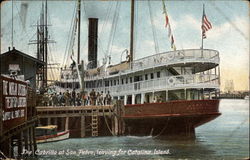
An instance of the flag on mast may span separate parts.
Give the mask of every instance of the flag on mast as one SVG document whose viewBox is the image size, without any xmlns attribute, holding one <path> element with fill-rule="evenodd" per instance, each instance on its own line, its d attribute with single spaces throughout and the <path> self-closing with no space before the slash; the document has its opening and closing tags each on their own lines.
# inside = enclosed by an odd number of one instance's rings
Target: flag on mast
<svg viewBox="0 0 250 160">
<path fill-rule="evenodd" d="M 163 13 L 165 14 L 165 18 L 166 22 L 165 26 L 166 28 L 169 24 L 169 20 L 168 15 L 166 9 L 166 7 L 164 1 L 162 1 L 163 3 Z"/>
<path fill-rule="evenodd" d="M 205 13 L 204 4 L 203 6 L 203 10 L 202 23 L 201 27 L 202 31 L 202 38 L 205 39 L 206 37 L 206 31 L 209 31 L 207 30 L 212 29 L 212 25 L 211 24 L 207 18 Z"/>
<path fill-rule="evenodd" d="M 168 36 L 170 40 L 171 44 L 171 47 L 175 52 L 176 48 L 176 47 L 174 43 L 174 39 L 171 28 L 168 15 L 167 12 L 164 0 L 162 0 L 163 8 L 163 12 L 165 15 L 165 21 L 166 19 L 165 27 L 168 28 Z"/>
</svg>

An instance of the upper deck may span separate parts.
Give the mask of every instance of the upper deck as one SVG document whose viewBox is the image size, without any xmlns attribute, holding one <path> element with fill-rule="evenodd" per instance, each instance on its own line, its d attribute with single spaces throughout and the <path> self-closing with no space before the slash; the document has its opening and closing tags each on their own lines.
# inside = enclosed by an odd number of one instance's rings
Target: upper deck
<svg viewBox="0 0 250 160">
<path fill-rule="evenodd" d="M 196 67 L 195 73 L 196 72 L 202 72 L 215 67 L 219 65 L 219 52 L 215 50 L 207 49 L 189 49 L 185 50 L 181 50 L 166 52 L 161 53 L 145 57 L 134 61 L 130 64 L 129 63 L 127 69 L 125 69 L 121 70 L 117 69 L 117 74 L 110 74 L 109 69 L 105 72 L 100 72 L 99 74 L 89 75 L 85 76 L 85 81 L 101 79 L 104 77 L 108 78 L 118 76 L 125 75 L 141 71 L 149 70 L 153 68 L 155 69 L 156 68 L 166 66 L 172 67 L 179 66 L 187 66 Z"/>
</svg>

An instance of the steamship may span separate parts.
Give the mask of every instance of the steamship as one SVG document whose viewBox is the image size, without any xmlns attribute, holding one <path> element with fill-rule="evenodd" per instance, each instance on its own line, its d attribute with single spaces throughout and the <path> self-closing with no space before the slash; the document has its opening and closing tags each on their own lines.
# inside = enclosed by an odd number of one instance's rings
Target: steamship
<svg viewBox="0 0 250 160">
<path fill-rule="evenodd" d="M 153 136 L 170 136 L 174 135 L 181 136 L 195 136 L 195 128 L 218 117 L 221 113 L 219 111 L 219 101 L 217 97 L 219 93 L 220 74 L 219 69 L 219 52 L 211 49 L 187 49 L 164 52 L 156 54 L 139 59 L 133 60 L 133 47 L 131 46 L 130 51 L 124 51 L 127 55 L 127 60 L 115 65 L 109 65 L 106 63 L 101 66 L 97 66 L 97 48 L 98 18 L 89 18 L 88 62 L 92 62 L 86 65 L 86 69 L 83 71 L 83 65 L 80 67 L 62 68 L 61 73 L 61 80 L 56 83 L 56 90 L 63 92 L 67 90 L 72 91 L 73 88 L 79 93 L 82 87 L 89 94 L 93 89 L 97 92 L 102 92 L 106 94 L 109 92 L 113 99 L 124 101 L 125 109 L 125 115 L 122 117 L 125 123 L 124 135 L 146 136 L 150 135 Z M 131 37 L 133 37 L 133 25 L 131 25 Z M 80 64 L 79 59 L 76 63 Z"/>
</svg>

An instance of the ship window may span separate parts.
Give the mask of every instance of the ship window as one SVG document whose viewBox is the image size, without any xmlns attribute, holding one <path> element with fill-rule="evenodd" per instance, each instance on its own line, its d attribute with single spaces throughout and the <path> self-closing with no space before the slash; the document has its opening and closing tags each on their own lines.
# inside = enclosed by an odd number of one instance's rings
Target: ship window
<svg viewBox="0 0 250 160">
<path fill-rule="evenodd" d="M 139 80 L 139 76 L 135 76 L 134 78 L 134 82 L 140 81 Z"/>
<path fill-rule="evenodd" d="M 133 78 L 131 76 L 130 78 L 130 83 L 134 82 L 133 81 Z"/>
<path fill-rule="evenodd" d="M 114 85 L 116 85 L 116 80 L 114 80 Z"/>
<path fill-rule="evenodd" d="M 124 79 L 122 79 L 121 83 L 124 84 Z"/>
<path fill-rule="evenodd" d="M 142 81 L 143 80 L 143 76 L 139 76 L 139 81 Z"/>
<path fill-rule="evenodd" d="M 142 81 L 142 76 L 135 76 L 134 78 L 134 82 Z"/>
<path fill-rule="evenodd" d="M 126 78 L 126 85 L 128 82 L 128 78 Z"/>
<path fill-rule="evenodd" d="M 119 85 L 119 78 L 117 81 L 117 85 Z"/>
<path fill-rule="evenodd" d="M 154 77 L 154 74 L 153 73 L 149 74 L 151 75 L 151 79 L 155 78 Z"/>
<path fill-rule="evenodd" d="M 109 86 L 109 81 L 105 81 L 105 87 Z"/>
<path fill-rule="evenodd" d="M 157 78 L 160 78 L 160 72 L 157 72 Z"/>
<path fill-rule="evenodd" d="M 76 87 L 77 89 L 80 88 L 79 84 L 80 83 L 76 82 Z"/>
<path fill-rule="evenodd" d="M 148 76 L 149 75 L 145 74 L 145 80 L 148 80 Z"/>
<path fill-rule="evenodd" d="M 112 80 L 110 80 L 110 84 L 112 87 Z"/>
</svg>

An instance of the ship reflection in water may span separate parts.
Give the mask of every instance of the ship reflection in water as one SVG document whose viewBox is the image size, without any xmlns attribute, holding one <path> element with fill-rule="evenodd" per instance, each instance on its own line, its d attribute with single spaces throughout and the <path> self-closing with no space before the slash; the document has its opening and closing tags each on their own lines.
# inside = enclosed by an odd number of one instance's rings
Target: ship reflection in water
<svg viewBox="0 0 250 160">
<path fill-rule="evenodd" d="M 63 141 L 51 143 L 39 144 L 38 147 L 40 156 L 37 157 L 40 159 L 93 159 L 185 159 L 243 159 L 249 157 L 249 100 L 221 100 L 220 106 L 221 116 L 210 123 L 204 125 L 196 128 L 196 140 L 166 140 L 157 138 L 153 138 L 149 136 L 143 137 L 128 136 L 122 137 L 101 137 L 93 138 L 71 139 Z"/>
</svg>

